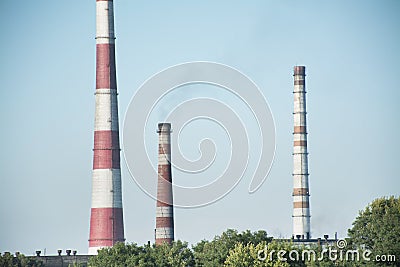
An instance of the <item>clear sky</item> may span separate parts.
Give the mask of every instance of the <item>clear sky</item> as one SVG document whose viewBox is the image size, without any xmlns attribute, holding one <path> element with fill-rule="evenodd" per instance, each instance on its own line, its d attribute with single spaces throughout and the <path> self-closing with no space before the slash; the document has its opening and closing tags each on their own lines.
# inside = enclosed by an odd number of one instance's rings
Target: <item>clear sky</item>
<svg viewBox="0 0 400 267">
<path fill-rule="evenodd" d="M 204 238 L 209 239 L 228 228 L 257 230 L 264 229 L 274 237 L 290 237 L 292 232 L 292 132 L 293 124 L 292 67 L 299 64 L 307 66 L 309 157 L 312 235 L 316 237 L 325 234 L 344 236 L 358 212 L 376 197 L 400 194 L 400 184 L 398 167 L 400 143 L 400 122 L 398 112 L 400 65 L 400 3 L 396 1 L 190 1 L 147 1 L 115 0 L 115 15 L 120 124 L 133 94 L 142 83 L 153 74 L 171 65 L 196 60 L 219 62 L 237 68 L 256 82 L 267 99 L 275 119 L 277 140 L 275 160 L 268 179 L 256 193 L 248 194 L 247 190 L 250 179 L 245 178 L 230 194 L 215 204 L 198 209 L 175 209 L 175 238 L 195 243 Z M 2 0 L 0 4 L 1 39 L 0 60 L 0 78 L 2 85 L 0 92 L 1 145 L 0 160 L 0 251 L 20 251 L 29 255 L 38 249 L 46 249 L 46 254 L 56 254 L 57 249 L 77 249 L 80 254 L 88 251 L 94 113 L 95 63 L 95 1 L 42 1 Z M 126 165 L 122 160 L 122 173 L 126 241 L 142 244 L 154 238 L 155 201 L 141 191 L 129 175 Z"/>
</svg>

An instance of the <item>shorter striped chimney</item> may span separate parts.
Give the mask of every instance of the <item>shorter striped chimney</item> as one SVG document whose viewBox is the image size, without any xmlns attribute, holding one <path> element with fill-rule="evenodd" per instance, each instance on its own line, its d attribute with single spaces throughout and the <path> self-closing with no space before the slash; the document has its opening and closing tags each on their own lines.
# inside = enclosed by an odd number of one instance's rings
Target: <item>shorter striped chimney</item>
<svg viewBox="0 0 400 267">
<path fill-rule="evenodd" d="M 159 135 L 158 158 L 158 178 L 157 193 L 156 216 L 155 243 L 158 245 L 164 243 L 171 244 L 174 239 L 174 229 L 173 206 L 172 180 L 171 163 L 170 161 L 171 157 L 171 147 L 170 143 L 171 123 L 159 123 L 157 132 Z"/>
<path fill-rule="evenodd" d="M 305 72 L 305 66 L 294 66 L 294 110 L 293 114 L 294 118 L 294 130 L 293 135 L 294 139 L 293 148 L 293 183 L 293 238 L 300 239 L 311 239 L 310 226 L 310 212 L 308 172 L 308 162 L 307 139 L 306 107 Z"/>
</svg>

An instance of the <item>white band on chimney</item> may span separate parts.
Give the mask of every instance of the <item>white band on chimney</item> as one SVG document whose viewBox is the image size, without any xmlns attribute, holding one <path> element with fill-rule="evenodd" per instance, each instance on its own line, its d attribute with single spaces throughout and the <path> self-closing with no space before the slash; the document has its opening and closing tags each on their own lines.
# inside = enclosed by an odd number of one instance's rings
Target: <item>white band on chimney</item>
<svg viewBox="0 0 400 267">
<path fill-rule="evenodd" d="M 94 169 L 92 177 L 92 208 L 122 208 L 122 195 L 120 174 L 120 169 Z"/>
<path fill-rule="evenodd" d="M 104 89 L 97 89 L 96 92 L 96 101 L 95 124 L 95 131 L 102 131 L 107 130 L 118 131 L 118 114 L 117 97 L 116 90 Z M 110 91 L 112 93 L 106 93 Z"/>
<path fill-rule="evenodd" d="M 169 206 L 163 206 L 159 207 L 156 207 L 156 217 L 173 217 L 173 208 Z"/>
<path fill-rule="evenodd" d="M 97 1 L 96 4 L 96 44 L 107 44 L 115 42 L 114 27 L 113 8 L 113 1 Z"/>
<path fill-rule="evenodd" d="M 173 228 L 167 227 L 159 227 L 161 228 L 156 228 L 156 239 L 173 239 L 174 237 L 174 232 Z"/>
<path fill-rule="evenodd" d="M 170 156 L 166 154 L 165 154 L 159 154 L 158 157 L 158 165 L 168 165 L 171 163 L 169 162 Z"/>
</svg>

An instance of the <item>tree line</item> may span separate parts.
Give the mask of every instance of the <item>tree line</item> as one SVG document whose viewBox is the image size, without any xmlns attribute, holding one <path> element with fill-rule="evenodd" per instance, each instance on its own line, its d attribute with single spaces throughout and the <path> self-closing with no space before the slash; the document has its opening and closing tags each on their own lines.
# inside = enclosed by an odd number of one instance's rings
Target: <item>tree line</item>
<svg viewBox="0 0 400 267">
<path fill-rule="evenodd" d="M 155 245 L 147 244 L 143 245 L 118 243 L 112 247 L 99 250 L 98 255 L 90 258 L 88 266 L 113 267 L 137 266 L 142 267 L 195 267 L 199 266 L 206 267 L 258 267 L 271 266 L 275 267 L 298 266 L 326 267 L 335 266 L 400 266 L 400 197 L 384 197 L 375 200 L 359 213 L 348 232 L 348 238 L 341 240 L 343 244 L 338 243 L 327 245 L 322 244 L 302 245 L 292 241 L 275 240 L 267 235 L 266 231 L 262 230 L 254 232 L 248 230 L 240 233 L 236 230 L 228 229 L 220 235 L 215 236 L 212 240 L 203 240 L 190 247 L 187 242 L 177 240 L 171 244 Z M 0 258 L 0 267 L 17 266 L 42 266 L 41 262 L 36 262 L 33 258 L 28 258 L 23 255 L 14 256 L 9 253 L 4 253 Z M 363 256 L 368 251 L 368 259 Z M 353 256 L 349 260 L 348 256 Z"/>
<path fill-rule="evenodd" d="M 348 232 L 348 237 L 340 244 L 320 245 L 316 244 L 308 245 L 303 245 L 290 241 L 275 240 L 267 235 L 267 232 L 262 230 L 254 232 L 246 231 L 240 233 L 234 229 L 229 229 L 211 240 L 203 240 L 190 247 L 187 242 L 178 240 L 171 245 L 165 244 L 156 246 L 148 244 L 139 247 L 136 243 L 128 244 L 120 243 L 111 248 L 105 248 L 99 251 L 98 255 L 90 259 L 89 266 L 130 266 L 151 267 L 155 266 L 176 267 L 197 266 L 208 267 L 231 266 L 237 267 L 294 266 L 400 266 L 400 198 L 390 197 L 384 197 L 375 200 L 359 213 Z M 287 255 L 279 255 L 279 251 L 284 251 Z M 311 251 L 317 255 L 312 257 Z"/>
</svg>

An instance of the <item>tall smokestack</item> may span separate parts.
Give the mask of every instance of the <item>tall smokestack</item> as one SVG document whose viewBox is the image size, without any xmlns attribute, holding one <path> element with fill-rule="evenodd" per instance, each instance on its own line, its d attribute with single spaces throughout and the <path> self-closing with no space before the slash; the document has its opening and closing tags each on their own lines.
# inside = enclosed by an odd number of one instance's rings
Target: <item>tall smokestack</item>
<svg viewBox="0 0 400 267">
<path fill-rule="evenodd" d="M 171 244 L 174 239 L 174 229 L 173 206 L 172 182 L 171 161 L 170 163 L 171 155 L 171 147 L 170 143 L 171 123 L 159 123 L 158 126 L 159 141 L 158 152 L 158 178 L 157 193 L 156 216 L 155 243 L 158 245 L 164 243 Z"/>
<path fill-rule="evenodd" d="M 294 186 L 293 187 L 293 237 L 296 238 L 307 239 L 311 238 L 310 229 L 310 211 L 309 198 L 308 167 L 307 137 L 306 116 L 305 66 L 294 66 L 294 113 L 294 131 L 293 135 L 294 137 L 293 158 L 294 162 L 293 171 Z"/>
<path fill-rule="evenodd" d="M 95 119 L 93 167 L 92 182 L 92 203 L 90 225 L 89 254 L 96 254 L 99 248 L 112 246 L 117 242 L 124 242 L 124 235 L 121 182 L 119 132 L 115 55 L 114 17 L 113 12 L 113 0 L 96 0 L 96 91 L 95 95 L 96 100 Z"/>
</svg>

